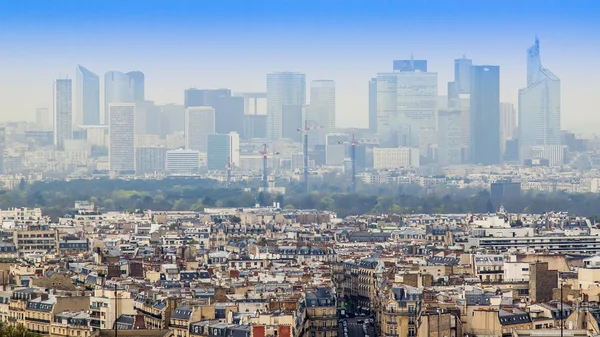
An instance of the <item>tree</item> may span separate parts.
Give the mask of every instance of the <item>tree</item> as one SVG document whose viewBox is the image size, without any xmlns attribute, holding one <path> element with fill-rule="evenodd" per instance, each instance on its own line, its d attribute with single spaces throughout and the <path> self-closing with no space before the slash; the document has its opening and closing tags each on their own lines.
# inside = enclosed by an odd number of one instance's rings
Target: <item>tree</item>
<svg viewBox="0 0 600 337">
<path fill-rule="evenodd" d="M 401 209 L 399 205 L 395 204 L 393 204 L 389 209 L 389 211 L 393 213 L 397 213 L 401 211 Z"/>
<path fill-rule="evenodd" d="M 113 200 L 111 199 L 105 199 L 103 203 L 104 208 L 108 209 L 109 210 L 114 210 L 115 206 Z"/>
<path fill-rule="evenodd" d="M 326 196 L 322 198 L 319 204 L 319 208 L 322 209 L 327 210 L 331 210 L 333 209 L 334 201 L 331 197 L 327 196 Z"/>
<path fill-rule="evenodd" d="M 26 183 L 24 178 L 23 178 L 21 178 L 19 184 L 19 190 L 23 191 L 24 189 L 25 191 Z"/>
<path fill-rule="evenodd" d="M 284 206 L 284 210 L 285 209 L 289 210 L 294 209 L 294 206 L 290 204 L 288 204 Z"/>
</svg>

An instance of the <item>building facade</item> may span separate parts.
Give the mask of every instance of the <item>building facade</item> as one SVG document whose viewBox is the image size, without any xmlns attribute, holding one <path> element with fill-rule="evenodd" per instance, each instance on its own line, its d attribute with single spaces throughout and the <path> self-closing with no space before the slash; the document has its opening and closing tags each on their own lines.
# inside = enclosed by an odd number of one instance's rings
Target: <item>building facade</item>
<svg viewBox="0 0 600 337">
<path fill-rule="evenodd" d="M 471 66 L 470 109 L 470 160 L 473 164 L 494 165 L 499 163 L 501 158 L 500 149 L 500 77 L 499 66 L 480 65 L 482 66 Z"/>
<path fill-rule="evenodd" d="M 109 163 L 110 171 L 115 172 L 131 172 L 135 171 L 135 103 L 111 103 L 109 107 Z"/>
</svg>

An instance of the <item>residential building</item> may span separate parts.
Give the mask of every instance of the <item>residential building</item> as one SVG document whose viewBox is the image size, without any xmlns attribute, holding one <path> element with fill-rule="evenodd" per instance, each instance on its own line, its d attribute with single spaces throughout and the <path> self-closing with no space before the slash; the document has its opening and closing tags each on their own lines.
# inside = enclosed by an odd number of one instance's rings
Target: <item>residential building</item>
<svg viewBox="0 0 600 337">
<path fill-rule="evenodd" d="M 399 148 L 373 148 L 373 168 L 377 170 L 390 169 L 396 169 L 404 167 L 419 167 L 419 148 L 401 147 Z"/>
<path fill-rule="evenodd" d="M 165 163 L 166 171 L 171 173 L 188 174 L 197 174 L 199 170 L 200 166 L 200 152 L 192 150 L 182 149 L 175 150 L 166 151 L 166 158 Z"/>
</svg>

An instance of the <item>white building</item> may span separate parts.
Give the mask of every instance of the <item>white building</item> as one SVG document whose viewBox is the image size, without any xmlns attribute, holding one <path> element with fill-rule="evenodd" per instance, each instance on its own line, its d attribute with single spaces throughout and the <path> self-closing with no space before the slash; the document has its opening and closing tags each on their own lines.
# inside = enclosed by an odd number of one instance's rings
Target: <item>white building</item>
<svg viewBox="0 0 600 337">
<path fill-rule="evenodd" d="M 373 148 L 374 165 L 374 169 L 396 169 L 404 167 L 419 167 L 419 148 L 402 147 L 398 148 Z"/>
<path fill-rule="evenodd" d="M 200 106 L 196 107 L 190 107 L 185 110 L 185 149 L 203 152 L 207 152 L 207 135 L 215 133 L 215 109 L 207 106 Z"/>
<path fill-rule="evenodd" d="M 109 106 L 109 161 L 110 171 L 116 172 L 133 171 L 135 170 L 135 105 L 134 103 L 111 103 Z"/>
<path fill-rule="evenodd" d="M 542 66 L 539 54 L 539 42 L 536 37 L 534 45 L 528 49 L 527 70 L 527 88 L 519 90 L 519 140 L 521 161 L 533 158 L 532 147 L 539 146 L 556 146 L 561 145 L 561 117 L 560 104 L 561 98 L 560 79 L 549 70 Z"/>
<path fill-rule="evenodd" d="M 171 173 L 182 173 L 193 174 L 198 173 L 200 166 L 200 152 L 192 150 L 176 149 L 178 150 L 171 150 L 166 152 L 166 170 Z"/>
<path fill-rule="evenodd" d="M 275 73 L 267 74 L 267 138 L 270 140 L 276 140 L 282 137 L 282 112 L 284 106 L 304 106 L 306 102 L 306 78 L 305 74 L 290 72 L 277 72 Z"/>
</svg>

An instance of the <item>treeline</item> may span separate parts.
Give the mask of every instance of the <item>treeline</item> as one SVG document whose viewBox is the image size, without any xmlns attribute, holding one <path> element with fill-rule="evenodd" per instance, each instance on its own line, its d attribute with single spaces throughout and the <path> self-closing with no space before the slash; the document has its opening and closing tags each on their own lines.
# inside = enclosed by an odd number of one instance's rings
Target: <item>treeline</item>
<svg viewBox="0 0 600 337">
<path fill-rule="evenodd" d="M 161 180 L 111 180 L 107 179 L 37 182 L 12 191 L 0 191 L 0 208 L 17 207 L 41 207 L 45 213 L 55 217 L 67 214 L 77 200 L 87 200 L 104 209 L 121 211 L 132 210 L 201 210 L 207 207 L 250 207 L 256 204 L 271 205 L 277 201 L 282 207 L 293 208 L 330 210 L 335 211 L 341 216 L 362 214 L 375 212 L 422 213 L 459 213 L 472 212 L 483 213 L 496 211 L 499 205 L 493 204 L 489 192 L 485 190 L 459 189 L 452 187 L 437 187 L 433 189 L 424 189 L 416 185 L 360 185 L 357 193 L 348 193 L 346 188 L 334 180 L 312 186 L 312 192 L 305 194 L 301 183 L 288 183 L 285 195 L 274 195 L 258 192 L 256 186 L 234 185 L 227 187 L 213 180 L 193 178 L 170 178 Z M 502 201 L 504 208 L 510 212 L 541 213 L 549 211 L 566 211 L 578 215 L 594 217 L 600 213 L 600 194 L 569 194 L 560 192 L 547 194 L 525 193 L 520 197 Z"/>
</svg>

